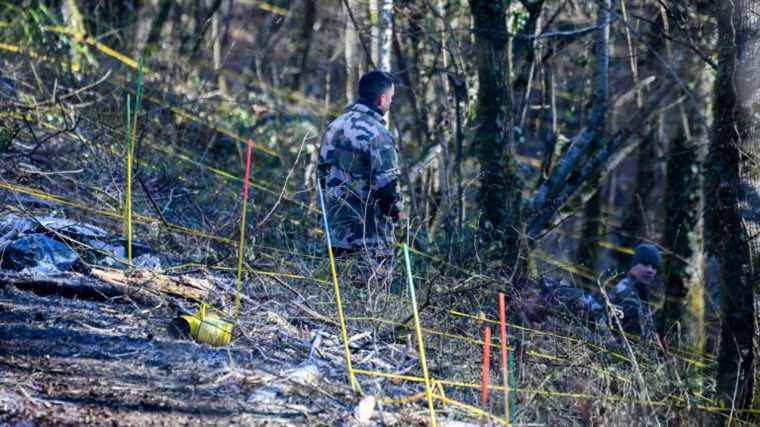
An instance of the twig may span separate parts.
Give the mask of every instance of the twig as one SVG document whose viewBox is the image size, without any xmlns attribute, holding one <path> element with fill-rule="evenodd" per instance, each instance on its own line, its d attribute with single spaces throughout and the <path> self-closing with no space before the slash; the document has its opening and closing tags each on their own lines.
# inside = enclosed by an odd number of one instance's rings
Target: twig
<svg viewBox="0 0 760 427">
<path fill-rule="evenodd" d="M 136 177 L 141 186 L 143 190 L 147 196 L 152 206 L 158 215 L 159 215 L 160 219 L 164 226 L 169 227 L 169 225 L 158 206 L 153 197 L 151 193 L 148 189 L 141 176 L 137 175 Z"/>
<path fill-rule="evenodd" d="M 285 194 L 288 182 L 294 171 L 300 159 L 305 143 L 311 134 L 307 133 L 302 140 L 298 153 L 293 165 L 290 169 L 287 174 L 280 193 L 276 201 L 270 210 L 261 221 L 257 224 L 257 228 L 260 228 L 270 217 L 278 207 Z"/>
</svg>

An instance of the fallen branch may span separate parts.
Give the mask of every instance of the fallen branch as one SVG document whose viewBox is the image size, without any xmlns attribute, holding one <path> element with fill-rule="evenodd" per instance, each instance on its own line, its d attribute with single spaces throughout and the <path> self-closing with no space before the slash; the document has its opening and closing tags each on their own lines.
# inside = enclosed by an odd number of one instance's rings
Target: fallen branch
<svg viewBox="0 0 760 427">
<path fill-rule="evenodd" d="M 157 305 L 161 302 L 159 296 L 143 288 L 126 286 L 122 284 L 106 283 L 78 273 L 70 272 L 40 275 L 4 270 L 0 270 L 0 285 L 12 285 L 18 288 L 45 295 L 56 294 L 65 297 L 75 297 L 80 299 L 102 301 L 115 297 L 126 296 L 141 304 L 150 305 Z"/>
<path fill-rule="evenodd" d="M 161 294 L 169 294 L 200 302 L 205 301 L 212 286 L 208 280 L 185 276 L 170 277 L 166 275 L 143 269 L 129 270 L 110 270 L 94 268 L 91 272 L 91 276 L 108 283 L 117 286 L 124 286 L 128 289 L 143 289 Z"/>
</svg>

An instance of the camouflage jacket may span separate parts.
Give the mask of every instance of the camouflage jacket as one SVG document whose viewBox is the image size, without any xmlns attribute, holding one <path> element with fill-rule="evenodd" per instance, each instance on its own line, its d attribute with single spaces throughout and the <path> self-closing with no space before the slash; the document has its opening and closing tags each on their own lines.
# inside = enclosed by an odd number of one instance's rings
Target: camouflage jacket
<svg viewBox="0 0 760 427">
<path fill-rule="evenodd" d="M 397 150 L 392 136 L 386 128 L 387 124 L 379 112 L 361 103 L 356 103 L 348 108 L 345 113 L 329 124 L 322 137 L 317 171 L 319 181 L 325 193 L 325 205 L 333 247 L 359 251 L 366 250 L 376 255 L 393 253 L 395 224 L 401 209 L 401 195 L 398 182 L 399 172 Z"/>
<path fill-rule="evenodd" d="M 576 318 L 593 322 L 601 332 L 607 332 L 607 318 L 605 310 L 594 297 L 592 294 L 582 289 L 571 286 L 563 282 L 545 280 L 543 293 L 548 300 L 556 305 L 557 308 Z"/>
<path fill-rule="evenodd" d="M 616 285 L 609 294 L 611 303 L 617 306 L 622 310 L 623 316 L 621 322 L 624 330 L 629 333 L 641 335 L 643 337 L 653 337 L 655 329 L 651 310 L 647 285 L 642 284 L 632 277 L 628 276 Z"/>
</svg>

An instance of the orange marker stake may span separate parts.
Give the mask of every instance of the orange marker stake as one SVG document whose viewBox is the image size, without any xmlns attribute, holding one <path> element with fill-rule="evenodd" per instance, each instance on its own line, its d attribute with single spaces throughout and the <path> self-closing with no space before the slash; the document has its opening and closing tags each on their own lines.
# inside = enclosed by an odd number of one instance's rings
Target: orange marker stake
<svg viewBox="0 0 760 427">
<path fill-rule="evenodd" d="M 501 351 L 501 362 L 504 392 L 504 405 L 505 421 L 508 426 L 510 419 L 509 402 L 509 393 L 508 388 L 509 382 L 508 359 L 507 344 L 506 321 L 506 315 L 505 294 L 500 292 L 499 295 L 499 321 Z"/>
<path fill-rule="evenodd" d="M 481 391 L 481 406 L 486 406 L 488 401 L 489 393 L 490 371 L 490 359 L 491 331 L 491 327 L 484 327 L 484 338 L 482 362 Z"/>
</svg>

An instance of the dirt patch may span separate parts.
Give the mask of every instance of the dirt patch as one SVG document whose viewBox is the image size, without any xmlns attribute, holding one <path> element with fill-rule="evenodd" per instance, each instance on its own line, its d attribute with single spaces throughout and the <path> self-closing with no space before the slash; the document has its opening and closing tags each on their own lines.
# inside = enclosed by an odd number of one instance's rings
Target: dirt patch
<svg viewBox="0 0 760 427">
<path fill-rule="evenodd" d="M 265 420 L 270 423 L 296 424 L 319 422 L 350 416 L 351 406 L 327 398 L 307 385 L 300 385 L 281 374 L 285 370 L 298 368 L 297 360 L 281 359 L 282 363 L 267 361 L 255 350 L 236 345 L 222 349 L 169 338 L 165 328 L 174 314 L 168 307 L 142 308 L 122 302 L 103 302 L 76 300 L 55 295 L 39 295 L 4 285 L 0 290 L 0 379 L 0 422 L 21 425 L 30 422 L 43 425 L 78 424 L 118 425 L 255 423 Z M 345 392 L 345 387 L 328 377 L 321 379 L 323 386 Z"/>
</svg>

